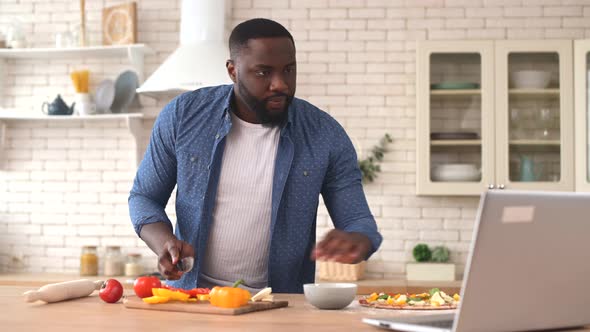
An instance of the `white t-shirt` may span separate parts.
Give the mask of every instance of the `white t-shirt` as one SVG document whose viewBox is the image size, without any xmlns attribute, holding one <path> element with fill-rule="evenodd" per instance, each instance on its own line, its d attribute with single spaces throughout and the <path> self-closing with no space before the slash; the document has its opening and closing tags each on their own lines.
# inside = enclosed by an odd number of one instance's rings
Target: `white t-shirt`
<svg viewBox="0 0 590 332">
<path fill-rule="evenodd" d="M 199 282 L 199 287 L 223 286 L 232 284 L 239 279 L 244 279 L 246 288 L 256 290 L 267 287 L 272 198 L 272 187 L 276 156 L 280 134 L 280 127 L 266 127 L 260 124 L 251 124 L 240 119 L 232 112 L 232 126 L 226 140 L 216 198 L 208 240 Z"/>
</svg>

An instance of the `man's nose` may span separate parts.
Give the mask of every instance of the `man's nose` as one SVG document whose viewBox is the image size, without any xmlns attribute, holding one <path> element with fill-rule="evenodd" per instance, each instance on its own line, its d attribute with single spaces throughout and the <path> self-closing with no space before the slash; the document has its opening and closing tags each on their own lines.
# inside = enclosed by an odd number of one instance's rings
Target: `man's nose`
<svg viewBox="0 0 590 332">
<path fill-rule="evenodd" d="M 270 90 L 272 91 L 276 91 L 285 93 L 288 89 L 288 86 L 283 76 L 279 74 L 275 74 L 272 78 L 270 86 Z"/>
</svg>

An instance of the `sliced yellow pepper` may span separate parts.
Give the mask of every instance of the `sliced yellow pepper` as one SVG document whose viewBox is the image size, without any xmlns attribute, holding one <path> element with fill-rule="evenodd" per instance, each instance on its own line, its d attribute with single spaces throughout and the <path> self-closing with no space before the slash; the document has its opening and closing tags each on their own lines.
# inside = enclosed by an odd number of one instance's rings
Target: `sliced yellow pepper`
<svg viewBox="0 0 590 332">
<path fill-rule="evenodd" d="M 371 302 L 376 301 L 379 296 L 377 293 L 372 293 L 367 300 L 369 302 Z"/>
<path fill-rule="evenodd" d="M 162 288 L 152 288 L 152 294 L 156 296 L 167 297 L 172 300 L 176 300 L 184 302 L 188 301 L 190 297 L 190 295 L 179 291 L 173 291 L 168 289 Z"/>
<path fill-rule="evenodd" d="M 169 301 L 171 299 L 168 297 L 160 296 L 154 295 L 154 296 L 143 298 L 142 300 L 147 303 L 152 304 L 165 303 Z"/>
</svg>

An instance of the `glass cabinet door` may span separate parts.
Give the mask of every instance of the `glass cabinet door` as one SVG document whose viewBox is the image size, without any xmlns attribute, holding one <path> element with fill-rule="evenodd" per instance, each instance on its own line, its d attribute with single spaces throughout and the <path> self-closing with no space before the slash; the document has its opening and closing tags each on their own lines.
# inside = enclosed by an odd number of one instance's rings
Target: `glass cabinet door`
<svg viewBox="0 0 590 332">
<path fill-rule="evenodd" d="M 429 41 L 418 45 L 417 92 L 417 125 L 418 147 L 417 194 L 438 194 L 471 195 L 481 193 L 493 176 L 493 70 L 493 44 L 489 42 L 437 42 Z"/>
<path fill-rule="evenodd" d="M 576 155 L 576 191 L 590 191 L 590 137 L 589 133 L 590 127 L 590 86 L 589 82 L 590 78 L 590 40 L 579 40 L 575 42 L 574 53 L 574 72 L 575 78 L 574 82 L 575 98 L 575 105 Z"/>
<path fill-rule="evenodd" d="M 573 190 L 573 126 L 571 41 L 497 41 L 496 46 L 496 173 L 496 187 L 510 189 L 567 190 Z"/>
</svg>

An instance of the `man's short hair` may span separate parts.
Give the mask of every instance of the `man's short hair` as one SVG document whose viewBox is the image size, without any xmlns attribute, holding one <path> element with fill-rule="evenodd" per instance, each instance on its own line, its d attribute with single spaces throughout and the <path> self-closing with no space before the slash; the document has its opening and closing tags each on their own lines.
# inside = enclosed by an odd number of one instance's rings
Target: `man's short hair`
<svg viewBox="0 0 590 332">
<path fill-rule="evenodd" d="M 250 39 L 263 38 L 270 38 L 285 37 L 290 39 L 294 46 L 294 39 L 287 29 L 282 25 L 272 20 L 261 18 L 255 18 L 243 22 L 237 25 L 232 31 L 229 38 L 229 47 L 231 59 L 235 59 L 238 55 L 241 49 L 245 47 Z"/>
</svg>

